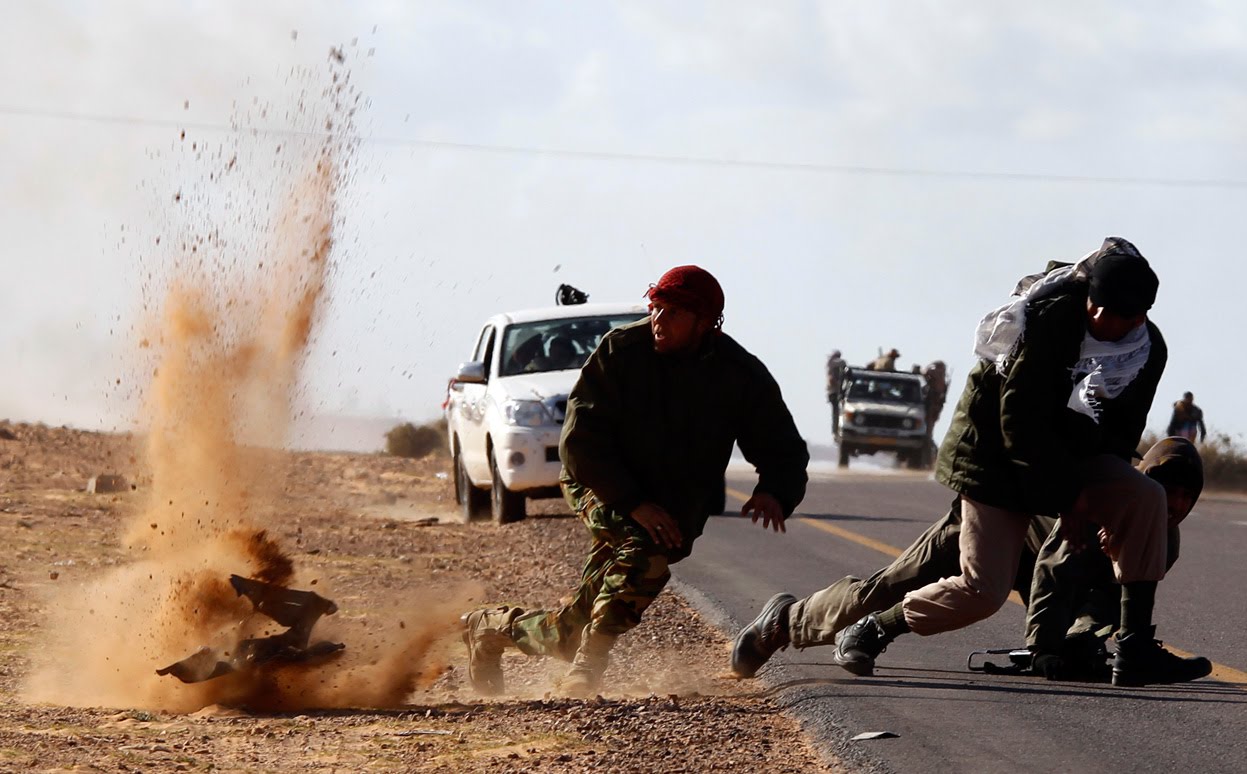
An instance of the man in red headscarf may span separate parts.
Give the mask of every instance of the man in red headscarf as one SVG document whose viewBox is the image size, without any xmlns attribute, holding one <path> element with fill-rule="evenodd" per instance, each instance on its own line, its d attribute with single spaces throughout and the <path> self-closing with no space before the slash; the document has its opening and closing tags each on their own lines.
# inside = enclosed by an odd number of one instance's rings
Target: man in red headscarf
<svg viewBox="0 0 1247 774">
<path fill-rule="evenodd" d="M 724 295 L 713 275 L 696 266 L 679 266 L 667 272 L 648 291 L 650 317 L 609 332 L 586 363 L 570 396 L 560 446 L 563 469 L 561 483 L 566 499 L 590 531 L 592 547 L 578 588 L 559 609 L 526 611 L 512 606 L 478 610 L 465 615 L 464 639 L 469 649 L 469 678 L 479 692 L 493 694 L 503 691 L 502 654 L 506 648 L 568 660 L 573 664 L 561 688 L 571 695 L 591 695 L 598 690 L 615 639 L 640 623 L 641 616 L 670 578 L 669 565 L 687 556 L 704 527 L 713 501 L 722 496 L 723 478 L 734 443 L 757 469 L 759 482 L 740 512 L 779 532 L 805 494 L 808 453 L 772 376 L 762 363 L 721 330 Z"/>
</svg>

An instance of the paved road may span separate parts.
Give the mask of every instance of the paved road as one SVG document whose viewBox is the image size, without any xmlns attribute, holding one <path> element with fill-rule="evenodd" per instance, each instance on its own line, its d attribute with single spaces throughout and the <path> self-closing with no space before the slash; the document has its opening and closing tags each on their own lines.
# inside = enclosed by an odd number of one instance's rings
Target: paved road
<svg viewBox="0 0 1247 774">
<path fill-rule="evenodd" d="M 820 744 L 859 770 L 907 772 L 1146 771 L 1247 772 L 1247 557 L 1247 502 L 1207 497 L 1183 525 L 1182 558 L 1161 588 L 1157 605 L 1158 636 L 1177 648 L 1207 656 L 1218 664 L 1217 677 L 1182 686 L 1131 689 L 967 673 L 965 658 L 975 648 L 1013 646 L 1021 643 L 1022 608 L 1010 603 L 992 618 L 962 631 L 926 638 L 910 635 L 897 640 L 880 659 L 874 678 L 856 678 L 829 663 L 827 648 L 781 652 L 761 676 L 784 704 L 797 712 Z M 734 634 L 740 623 L 750 621 L 769 595 L 783 589 L 804 596 L 847 574 L 864 577 L 885 564 L 943 512 L 952 496 L 927 477 L 849 473 L 816 475 L 798 515 L 790 521 L 787 535 L 765 533 L 742 518 L 714 518 L 691 558 L 675 566 L 676 581 Z M 847 738 L 865 731 L 891 731 L 900 738 L 851 743 Z M 750 491 L 752 481 L 731 479 L 730 491 Z"/>
</svg>

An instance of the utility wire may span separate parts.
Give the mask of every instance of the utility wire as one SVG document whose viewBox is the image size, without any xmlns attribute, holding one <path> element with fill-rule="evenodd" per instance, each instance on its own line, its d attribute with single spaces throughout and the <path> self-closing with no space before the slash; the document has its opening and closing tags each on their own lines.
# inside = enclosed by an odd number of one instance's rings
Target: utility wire
<svg viewBox="0 0 1247 774">
<path fill-rule="evenodd" d="M 378 145 L 422 148 L 503 155 L 519 155 L 602 161 L 616 161 L 703 167 L 718 167 L 849 175 L 1019 182 L 1038 182 L 1218 189 L 1247 189 L 1247 180 L 1079 175 L 1014 172 L 998 172 L 834 164 L 813 162 L 795 162 L 653 154 L 427 140 L 380 136 L 355 136 L 346 139 Z M 327 132 L 313 132 L 291 129 L 234 126 L 222 124 L 23 108 L 0 105 L 0 115 L 112 124 L 307 138 L 329 138 L 337 136 Z"/>
</svg>

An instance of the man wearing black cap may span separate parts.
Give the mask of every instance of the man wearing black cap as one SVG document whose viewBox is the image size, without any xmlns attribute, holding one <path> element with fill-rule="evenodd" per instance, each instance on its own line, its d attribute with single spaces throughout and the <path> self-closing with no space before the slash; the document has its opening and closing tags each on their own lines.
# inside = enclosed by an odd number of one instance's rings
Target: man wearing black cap
<svg viewBox="0 0 1247 774">
<path fill-rule="evenodd" d="M 560 445 L 561 483 L 567 501 L 590 531 L 592 547 L 577 590 L 558 609 L 525 611 L 511 606 L 473 611 L 465 617 L 464 638 L 469 650 L 469 678 L 478 692 L 497 693 L 503 691 L 502 655 L 504 648 L 571 661 L 571 668 L 560 689 L 574 696 L 597 692 L 616 638 L 639 624 L 642 615 L 670 578 L 669 565 L 689 555 L 708 518 L 712 502 L 722 497 L 724 474 L 735 442 L 758 471 L 758 484 L 740 512 L 779 532 L 804 495 L 808 454 L 775 381 L 762 363 L 721 330 L 724 295 L 714 276 L 694 265 L 670 269 L 648 292 L 650 317 L 608 332 L 584 366 L 569 399 Z"/>
<path fill-rule="evenodd" d="M 1064 535 L 1080 549 L 1091 513 L 1108 537 L 1115 575 L 1122 584 L 1121 621 L 1113 679 L 1118 686 L 1187 680 L 1204 675 L 1204 660 L 1179 659 L 1155 642 L 1151 619 L 1156 587 L 1165 574 L 1167 513 L 1164 488 L 1131 466 L 1168 353 L 1159 329 L 1146 319 L 1159 285 L 1155 274 L 1132 243 L 1112 236 L 1075 266 L 1050 265 L 1048 272 L 1023 279 L 1010 301 L 984 317 L 976 332 L 975 352 L 980 360 L 972 370 L 939 453 L 935 478 L 957 492 L 961 506 L 960 575 L 944 578 L 908 593 L 902 602 L 867 616 L 836 635 L 833 661 L 856 675 L 872 675 L 876 658 L 896 636 L 912 631 L 924 636 L 962 628 L 992 615 L 1005 602 L 1016 575 L 1031 514 L 1059 516 Z M 791 623 L 792 595 L 777 595 L 750 628 L 762 634 Z M 744 657 L 750 643 L 737 640 Z"/>
</svg>

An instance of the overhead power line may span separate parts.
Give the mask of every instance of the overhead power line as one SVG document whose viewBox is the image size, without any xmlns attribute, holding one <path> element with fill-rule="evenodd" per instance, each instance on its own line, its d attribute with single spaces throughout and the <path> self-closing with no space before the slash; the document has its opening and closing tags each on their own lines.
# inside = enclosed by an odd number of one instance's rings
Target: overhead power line
<svg viewBox="0 0 1247 774">
<path fill-rule="evenodd" d="M 783 171 L 826 174 L 991 181 L 1093 184 L 1218 189 L 1247 189 L 1247 180 L 1234 179 L 1109 176 L 937 169 L 838 164 L 688 156 L 496 144 L 471 143 L 382 136 L 359 136 L 350 138 L 364 143 L 502 155 L 540 156 L 586 160 Z M 223 124 L 14 107 L 0 105 L 0 115 L 43 118 L 58 120 L 265 135 L 312 138 L 330 138 L 330 132 L 312 132 L 292 129 L 236 126 Z"/>
</svg>

